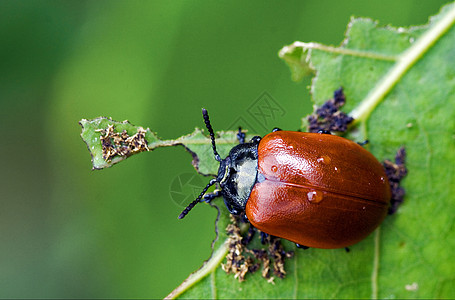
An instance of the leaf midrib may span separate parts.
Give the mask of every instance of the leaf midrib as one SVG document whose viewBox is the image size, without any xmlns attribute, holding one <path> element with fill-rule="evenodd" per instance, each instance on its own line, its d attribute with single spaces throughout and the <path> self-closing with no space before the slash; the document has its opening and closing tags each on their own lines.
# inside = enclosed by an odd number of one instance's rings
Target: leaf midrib
<svg viewBox="0 0 455 300">
<path fill-rule="evenodd" d="M 400 55 L 396 63 L 367 96 L 349 115 L 355 119 L 352 125 L 361 122 L 366 122 L 374 108 L 378 105 L 406 73 L 410 69 L 411 69 L 428 50 L 452 27 L 455 22 L 455 5 L 438 21 L 432 26 L 410 47 Z"/>
</svg>

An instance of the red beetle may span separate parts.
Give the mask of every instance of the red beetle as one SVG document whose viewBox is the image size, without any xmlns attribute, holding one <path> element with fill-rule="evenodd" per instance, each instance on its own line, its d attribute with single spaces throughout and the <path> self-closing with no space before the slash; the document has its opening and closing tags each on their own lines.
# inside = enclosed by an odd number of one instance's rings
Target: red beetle
<svg viewBox="0 0 455 300">
<path fill-rule="evenodd" d="M 391 193 L 387 177 L 382 166 L 373 155 L 356 143 L 345 138 L 323 133 L 308 133 L 288 131 L 274 131 L 263 138 L 255 137 L 248 143 L 242 143 L 232 148 L 226 159 L 221 159 L 216 149 L 214 134 L 209 119 L 207 111 L 203 109 L 204 120 L 211 137 L 215 158 L 220 164 L 217 177 L 211 180 L 196 200 L 191 203 L 178 218 L 183 218 L 203 197 L 209 187 L 218 182 L 227 207 L 232 214 L 244 212 L 252 225 L 265 233 L 283 238 L 307 247 L 322 248 L 340 248 L 349 246 L 358 242 L 373 232 L 386 216 L 390 203 Z M 218 196 L 218 192 L 211 196 Z"/>
</svg>

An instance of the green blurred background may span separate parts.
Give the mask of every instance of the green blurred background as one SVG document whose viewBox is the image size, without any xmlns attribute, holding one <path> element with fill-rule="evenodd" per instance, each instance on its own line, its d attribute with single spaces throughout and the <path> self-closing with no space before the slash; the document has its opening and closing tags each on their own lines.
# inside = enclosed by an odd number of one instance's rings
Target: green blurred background
<svg viewBox="0 0 455 300">
<path fill-rule="evenodd" d="M 182 147 L 166 148 L 138 155 L 107 170 L 91 171 L 90 155 L 80 137 L 79 119 L 109 116 L 116 120 L 128 119 L 134 124 L 149 127 L 163 138 L 176 138 L 203 125 L 200 108 L 207 107 L 216 130 L 231 129 L 241 125 L 262 135 L 275 126 L 292 130 L 300 127 L 300 118 L 312 109 L 308 89 L 310 79 L 298 84 L 292 82 L 287 67 L 276 55 L 280 48 L 296 40 L 320 42 L 335 45 L 340 43 L 350 16 L 366 16 L 379 20 L 381 25 L 405 26 L 426 23 L 428 16 L 436 13 L 445 1 L 382 0 L 378 1 L 221 1 L 0 1 L 0 108 L 2 127 L 1 157 L 0 264 L 0 297 L 115 298 L 162 298 L 209 256 L 216 211 L 203 204 L 183 221 L 176 220 L 183 206 L 170 193 L 171 189 L 193 198 L 191 186 L 176 187 L 175 180 L 194 174 L 189 155 Z M 283 110 L 265 122 L 251 114 L 251 108 L 260 109 L 257 101 L 264 92 Z M 205 183 L 208 179 L 199 176 L 193 182 Z"/>
</svg>

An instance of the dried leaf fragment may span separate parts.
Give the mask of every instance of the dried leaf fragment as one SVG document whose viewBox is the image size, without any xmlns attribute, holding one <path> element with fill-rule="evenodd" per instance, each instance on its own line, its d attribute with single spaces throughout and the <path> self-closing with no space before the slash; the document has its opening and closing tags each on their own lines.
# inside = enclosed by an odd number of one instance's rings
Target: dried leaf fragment
<svg viewBox="0 0 455 300">
<path fill-rule="evenodd" d="M 293 257 L 293 251 L 286 252 L 281 243 L 281 239 L 277 237 L 267 235 L 263 242 L 268 245 L 267 249 L 248 249 L 247 246 L 251 240 L 252 236 L 251 226 L 245 239 L 241 233 L 240 227 L 238 226 L 239 218 L 236 218 L 231 215 L 231 219 L 232 223 L 227 226 L 226 230 L 228 234 L 228 245 L 229 251 L 226 257 L 226 263 L 222 265 L 222 269 L 227 273 L 233 273 L 235 278 L 237 278 L 240 282 L 244 281 L 247 273 L 254 273 L 262 266 L 261 276 L 269 280 L 267 282 L 274 284 L 274 277 L 270 275 L 271 266 L 273 266 L 273 273 L 280 278 L 284 278 L 286 274 L 285 267 L 285 259 Z"/>
<path fill-rule="evenodd" d="M 101 132 L 102 153 L 104 161 L 110 162 L 113 157 L 118 156 L 128 156 L 139 152 L 146 151 L 150 151 L 147 145 L 148 144 L 145 138 L 146 130 L 139 126 L 137 132 L 130 137 L 125 129 L 121 132 L 115 132 L 114 125 L 110 124 L 106 129 L 95 130 Z"/>
</svg>

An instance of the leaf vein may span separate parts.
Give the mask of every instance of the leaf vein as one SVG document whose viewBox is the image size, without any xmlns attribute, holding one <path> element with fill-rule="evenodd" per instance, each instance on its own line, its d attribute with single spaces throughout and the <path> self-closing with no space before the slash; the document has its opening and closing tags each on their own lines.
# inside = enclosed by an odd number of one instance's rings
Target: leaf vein
<svg viewBox="0 0 455 300">
<path fill-rule="evenodd" d="M 386 55 L 378 53 L 368 51 L 364 51 L 356 50 L 340 47 L 334 47 L 312 42 L 309 43 L 297 41 L 292 44 L 281 49 L 280 56 L 283 57 L 285 53 L 290 52 L 290 48 L 295 48 L 299 47 L 305 49 L 311 50 L 313 49 L 322 51 L 330 53 L 366 58 L 377 60 L 390 61 L 396 61 L 399 57 L 392 55 Z"/>
</svg>

